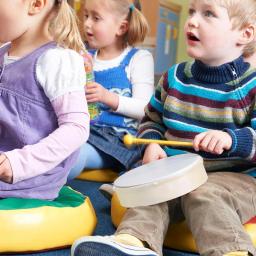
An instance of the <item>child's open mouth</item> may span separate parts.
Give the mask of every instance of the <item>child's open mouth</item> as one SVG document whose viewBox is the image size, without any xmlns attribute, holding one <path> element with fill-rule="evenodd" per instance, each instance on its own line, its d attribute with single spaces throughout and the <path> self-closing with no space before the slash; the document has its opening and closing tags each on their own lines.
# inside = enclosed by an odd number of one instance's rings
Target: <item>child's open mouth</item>
<svg viewBox="0 0 256 256">
<path fill-rule="evenodd" d="M 91 33 L 87 33 L 89 32 L 86 33 L 87 37 L 92 37 L 94 35 Z"/>
<path fill-rule="evenodd" d="M 192 32 L 188 32 L 187 35 L 188 40 L 195 41 L 200 41 Z"/>
</svg>

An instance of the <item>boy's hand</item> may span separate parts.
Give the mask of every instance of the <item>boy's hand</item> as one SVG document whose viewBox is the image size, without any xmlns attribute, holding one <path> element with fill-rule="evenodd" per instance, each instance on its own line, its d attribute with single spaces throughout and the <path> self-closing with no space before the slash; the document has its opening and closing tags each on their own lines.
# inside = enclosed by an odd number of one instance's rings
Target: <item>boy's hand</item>
<svg viewBox="0 0 256 256">
<path fill-rule="evenodd" d="M 146 148 L 143 158 L 142 163 L 145 164 L 149 163 L 156 160 L 162 159 L 167 157 L 166 153 L 165 152 L 159 145 L 155 143 L 150 143 Z"/>
<path fill-rule="evenodd" d="M 232 144 L 232 139 L 230 135 L 226 132 L 215 130 L 211 130 L 213 131 L 209 131 L 201 133 L 195 136 L 193 143 L 193 146 L 196 152 L 200 150 L 215 154 L 221 154 L 225 151 L 223 150 L 228 150 L 231 148 Z"/>
<path fill-rule="evenodd" d="M 1 180 L 7 183 L 12 183 L 13 175 L 12 169 L 8 158 L 3 154 L 1 154 L 0 157 L 0 180 Z"/>
</svg>

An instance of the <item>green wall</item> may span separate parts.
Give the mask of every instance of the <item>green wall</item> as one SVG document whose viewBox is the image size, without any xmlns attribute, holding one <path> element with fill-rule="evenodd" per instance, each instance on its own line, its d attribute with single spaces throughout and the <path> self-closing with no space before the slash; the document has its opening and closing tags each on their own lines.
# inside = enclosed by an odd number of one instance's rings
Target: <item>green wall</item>
<svg viewBox="0 0 256 256">
<path fill-rule="evenodd" d="M 182 9 L 180 17 L 179 34 L 178 40 L 177 59 L 177 63 L 185 61 L 189 59 L 188 55 L 186 53 L 186 45 L 184 35 L 184 30 L 183 30 L 185 22 L 187 17 L 188 9 L 188 0 L 171 0 L 169 1 L 173 3 L 182 6 Z"/>
</svg>

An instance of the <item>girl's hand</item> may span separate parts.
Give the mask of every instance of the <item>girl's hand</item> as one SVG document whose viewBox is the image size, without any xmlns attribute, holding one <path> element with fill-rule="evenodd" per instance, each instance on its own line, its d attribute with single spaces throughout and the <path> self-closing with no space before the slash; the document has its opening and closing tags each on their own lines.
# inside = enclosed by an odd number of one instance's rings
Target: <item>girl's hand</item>
<svg viewBox="0 0 256 256">
<path fill-rule="evenodd" d="M 13 174 L 11 166 L 8 158 L 3 154 L 1 154 L 0 157 L 0 180 L 1 180 L 7 183 L 12 183 L 13 178 Z"/>
<path fill-rule="evenodd" d="M 143 158 L 142 163 L 145 164 L 149 163 L 153 161 L 162 159 L 167 157 L 166 153 L 165 152 L 159 145 L 155 143 L 150 143 L 146 148 Z"/>
<path fill-rule="evenodd" d="M 98 102 L 102 103 L 106 105 L 115 111 L 118 107 L 119 103 L 119 99 L 118 95 L 106 89 L 101 85 L 95 82 L 93 82 L 86 85 L 86 98 L 88 103 L 94 103 Z"/>
<path fill-rule="evenodd" d="M 92 103 L 99 102 L 104 103 L 104 99 L 106 98 L 108 94 L 108 90 L 106 89 L 101 85 L 95 82 L 91 82 L 93 83 L 88 83 L 86 86 L 86 98 L 88 103 Z"/>
<path fill-rule="evenodd" d="M 201 133 L 195 136 L 193 143 L 193 146 L 196 152 L 197 151 L 202 150 L 211 153 L 220 155 L 225 151 L 223 150 L 228 150 L 231 148 L 232 144 L 232 139 L 230 135 L 226 132 L 215 130 L 211 130 L 213 131 L 209 131 Z"/>
</svg>

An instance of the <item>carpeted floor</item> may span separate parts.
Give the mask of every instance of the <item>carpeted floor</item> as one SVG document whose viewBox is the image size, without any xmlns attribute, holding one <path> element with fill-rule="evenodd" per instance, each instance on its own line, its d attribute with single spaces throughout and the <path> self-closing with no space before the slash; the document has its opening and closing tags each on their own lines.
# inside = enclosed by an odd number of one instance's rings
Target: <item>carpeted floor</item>
<svg viewBox="0 0 256 256">
<path fill-rule="evenodd" d="M 110 203 L 102 196 L 98 190 L 98 187 L 102 184 L 95 182 L 89 182 L 83 181 L 75 180 L 67 184 L 77 190 L 81 192 L 89 197 L 96 211 L 98 222 L 95 232 L 95 235 L 108 235 L 113 233 L 115 229 L 111 222 L 110 211 Z M 19 254 L 25 256 L 70 256 L 70 249 L 65 249 L 63 250 L 57 250 L 39 253 L 23 254 Z M 194 256 L 198 254 L 184 253 L 186 252 L 180 252 L 168 249 L 164 249 L 164 256 Z"/>
</svg>

